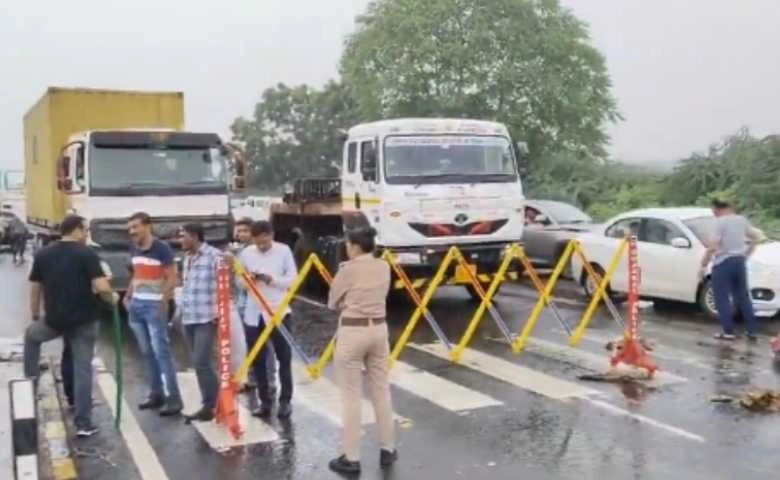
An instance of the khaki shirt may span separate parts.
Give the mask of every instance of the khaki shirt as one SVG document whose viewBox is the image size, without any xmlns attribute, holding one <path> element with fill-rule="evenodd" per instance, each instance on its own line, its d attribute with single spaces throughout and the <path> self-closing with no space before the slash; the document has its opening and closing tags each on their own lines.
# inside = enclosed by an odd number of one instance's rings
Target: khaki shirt
<svg viewBox="0 0 780 480">
<path fill-rule="evenodd" d="M 329 292 L 328 305 L 330 309 L 340 311 L 340 317 L 353 318 L 384 318 L 386 314 L 386 300 L 390 285 L 390 267 L 384 260 L 376 258 L 370 254 L 365 254 L 341 264 L 340 268 L 333 281 Z"/>
</svg>

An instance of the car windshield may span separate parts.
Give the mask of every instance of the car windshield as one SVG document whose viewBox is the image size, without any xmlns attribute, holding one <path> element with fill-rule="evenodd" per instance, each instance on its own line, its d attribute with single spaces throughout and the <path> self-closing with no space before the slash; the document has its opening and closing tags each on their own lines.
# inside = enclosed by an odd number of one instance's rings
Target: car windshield
<svg viewBox="0 0 780 480">
<path fill-rule="evenodd" d="M 485 182 L 515 182 L 517 178 L 514 156 L 508 138 L 493 136 L 431 135 L 429 136 L 393 136 L 386 138 L 384 148 L 385 174 L 388 183 L 403 184 Z"/>
<path fill-rule="evenodd" d="M 559 202 L 552 202 L 543 204 L 544 209 L 553 217 L 550 219 L 560 224 L 577 224 L 592 223 L 593 219 L 580 209 L 570 204 Z"/>
<path fill-rule="evenodd" d="M 224 158 L 208 149 L 200 148 L 167 149 L 161 148 L 106 148 L 93 146 L 89 163 L 91 189 L 108 193 L 121 190 L 133 190 L 164 189 L 170 192 L 184 193 L 210 191 L 226 191 L 227 185 Z"/>
</svg>

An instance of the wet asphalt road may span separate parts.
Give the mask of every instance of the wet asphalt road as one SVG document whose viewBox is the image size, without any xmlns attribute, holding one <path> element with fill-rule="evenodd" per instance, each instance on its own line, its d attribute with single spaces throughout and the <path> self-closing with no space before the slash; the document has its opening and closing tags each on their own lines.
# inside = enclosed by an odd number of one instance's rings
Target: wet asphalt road
<svg viewBox="0 0 780 480">
<path fill-rule="evenodd" d="M 606 369 L 608 354 L 603 345 L 620 334 L 616 324 L 600 311 L 580 347 L 568 348 L 561 327 L 549 310 L 543 314 L 525 353 L 513 355 L 486 314 L 462 364 L 454 365 L 433 354 L 427 344 L 436 338 L 422 320 L 411 339 L 415 346 L 401 353 L 402 369 L 394 373 L 393 400 L 399 416 L 399 463 L 384 473 L 377 466 L 378 447 L 371 426 L 364 437 L 362 478 L 417 479 L 493 478 L 498 479 L 660 479 L 767 478 L 776 473 L 780 415 L 748 413 L 731 404 L 711 403 L 712 396 L 737 394 L 750 385 L 778 388 L 780 377 L 773 371 L 766 337 L 753 347 L 741 341 L 725 347 L 710 339 L 715 326 L 687 308 L 661 312 L 642 310 L 646 334 L 657 346 L 652 355 L 663 371 L 654 389 L 578 381 L 577 375 Z M 97 378 L 95 418 L 102 430 L 98 436 L 77 443 L 82 478 L 99 480 L 152 479 L 156 480 L 221 479 L 320 479 L 341 478 L 327 471 L 327 461 L 339 452 L 338 398 L 327 397 L 333 386 L 332 370 L 314 384 L 297 378 L 293 418 L 287 423 L 271 417 L 264 431 L 276 439 L 221 451 L 213 450 L 202 433 L 179 419 L 164 419 L 134 406 L 145 393 L 141 365 L 133 340 L 123 342 L 125 397 L 134 425 L 125 426 L 121 434 L 113 430 L 110 406 L 113 363 L 110 327 L 103 325 L 98 354 L 109 370 Z M 310 302 L 297 301 L 293 332 L 310 355 L 319 354 L 335 328 L 335 316 Z M 3 323 L 3 335 L 17 335 L 26 320 L 25 270 L 12 269 L 6 260 L 0 267 L 3 283 L 0 295 L 9 315 Z M 430 309 L 451 340 L 457 341 L 475 308 L 459 288 L 442 289 Z M 534 293 L 525 286 L 506 286 L 495 303 L 512 330 L 519 331 L 533 306 Z M 572 286 L 563 285 L 560 309 L 566 323 L 575 325 L 584 309 Z M 412 310 L 403 302 L 391 308 L 391 330 L 395 339 Z M 178 367 L 183 371 L 189 367 L 179 335 L 174 338 Z M 476 408 L 460 409 L 446 402 L 453 391 Z M 184 401 L 193 407 L 199 399 L 194 393 Z M 766 323 L 767 332 L 774 330 L 776 321 Z M 431 375 L 420 379 L 418 369 Z"/>
</svg>

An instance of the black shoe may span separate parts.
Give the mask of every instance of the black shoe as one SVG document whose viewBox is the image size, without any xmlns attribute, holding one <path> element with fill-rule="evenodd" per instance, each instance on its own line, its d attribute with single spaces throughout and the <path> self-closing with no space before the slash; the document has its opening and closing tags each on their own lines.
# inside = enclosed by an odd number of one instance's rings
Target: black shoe
<svg viewBox="0 0 780 480">
<path fill-rule="evenodd" d="M 256 417 L 266 417 L 270 416 L 272 409 L 271 403 L 262 403 L 260 406 L 252 410 L 251 414 Z"/>
<path fill-rule="evenodd" d="M 93 425 L 86 425 L 88 426 L 78 427 L 76 434 L 78 438 L 87 438 L 92 436 L 96 434 L 99 430 L 98 428 Z"/>
<path fill-rule="evenodd" d="M 290 403 L 288 402 L 280 402 L 277 413 L 278 418 L 288 418 L 291 416 L 292 412 L 292 407 Z"/>
<path fill-rule="evenodd" d="M 383 448 L 380 451 L 380 465 L 383 467 L 388 467 L 397 461 L 398 457 L 398 453 L 396 449 L 391 451 Z"/>
<path fill-rule="evenodd" d="M 205 422 L 209 422 L 213 420 L 215 416 L 213 409 L 203 407 L 198 411 L 192 414 L 184 416 L 186 423 L 191 423 L 192 421 Z"/>
<path fill-rule="evenodd" d="M 140 410 L 157 409 L 161 408 L 165 405 L 165 401 L 163 397 L 155 395 L 151 395 L 144 401 L 139 404 L 138 407 Z"/>
<path fill-rule="evenodd" d="M 164 417 L 175 416 L 179 415 L 183 409 L 183 405 L 181 400 L 168 400 L 165 404 L 159 411 L 159 415 Z"/>
<path fill-rule="evenodd" d="M 758 337 L 756 334 L 752 333 L 747 333 L 746 337 L 749 343 L 757 343 L 758 341 Z"/>
<path fill-rule="evenodd" d="M 347 474 L 359 474 L 361 470 L 360 462 L 349 461 L 344 454 L 339 457 L 334 459 L 329 462 L 329 468 L 333 471 L 338 473 Z"/>
</svg>

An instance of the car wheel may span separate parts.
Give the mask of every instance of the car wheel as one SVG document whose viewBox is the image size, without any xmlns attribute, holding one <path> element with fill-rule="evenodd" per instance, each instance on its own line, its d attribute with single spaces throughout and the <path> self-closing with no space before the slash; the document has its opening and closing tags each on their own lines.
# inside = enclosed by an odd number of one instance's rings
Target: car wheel
<svg viewBox="0 0 780 480">
<path fill-rule="evenodd" d="M 698 300 L 698 306 L 709 318 L 717 320 L 718 318 L 717 308 L 715 302 L 714 293 L 711 281 L 708 277 L 702 284 L 699 289 Z"/>
<path fill-rule="evenodd" d="M 595 296 L 598 286 L 590 276 L 587 271 L 583 268 L 580 280 L 580 284 L 582 287 L 586 296 L 590 300 Z M 610 285 L 607 285 L 606 292 L 615 305 L 622 303 L 627 299 L 623 296 L 619 296 L 613 293 Z M 604 270 L 599 264 L 591 264 L 594 270 L 602 279 L 606 272 Z"/>
</svg>

